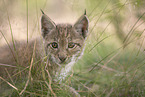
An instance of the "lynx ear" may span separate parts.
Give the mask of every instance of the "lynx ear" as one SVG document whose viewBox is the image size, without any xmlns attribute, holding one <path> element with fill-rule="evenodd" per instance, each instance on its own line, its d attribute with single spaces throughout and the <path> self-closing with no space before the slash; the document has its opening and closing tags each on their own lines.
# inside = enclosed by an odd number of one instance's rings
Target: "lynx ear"
<svg viewBox="0 0 145 97">
<path fill-rule="evenodd" d="M 85 15 L 86 13 L 85 11 L 85 14 L 79 18 L 77 22 L 75 23 L 74 28 L 78 33 L 79 33 L 85 38 L 87 35 L 89 22 L 87 16 Z"/>
<path fill-rule="evenodd" d="M 46 34 L 48 34 L 51 30 L 55 29 L 56 25 L 55 24 L 47 15 L 43 14 L 41 18 L 41 29 L 42 35 L 44 38 Z M 44 13 L 44 12 L 43 11 L 43 13 Z"/>
</svg>

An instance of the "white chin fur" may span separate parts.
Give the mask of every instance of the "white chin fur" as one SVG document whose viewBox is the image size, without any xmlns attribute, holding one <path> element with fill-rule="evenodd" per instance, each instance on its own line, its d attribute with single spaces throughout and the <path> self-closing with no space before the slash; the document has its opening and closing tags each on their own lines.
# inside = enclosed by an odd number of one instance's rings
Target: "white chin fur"
<svg viewBox="0 0 145 97">
<path fill-rule="evenodd" d="M 80 55 L 77 59 L 77 55 L 79 54 L 74 55 L 71 60 L 71 62 L 67 64 L 64 68 L 61 68 L 60 72 L 57 72 L 55 76 L 55 81 L 61 83 L 64 79 L 65 81 L 65 79 L 69 74 L 69 73 L 72 69 L 73 66 L 78 59 L 80 59 L 84 52 L 84 48 L 83 48 L 81 53 L 78 55 Z"/>
<path fill-rule="evenodd" d="M 57 72 L 55 77 L 55 81 L 61 83 L 68 75 L 72 68 L 75 63 L 75 57 L 74 55 L 70 63 L 68 63 L 65 67 L 60 70 L 60 72 Z"/>
</svg>

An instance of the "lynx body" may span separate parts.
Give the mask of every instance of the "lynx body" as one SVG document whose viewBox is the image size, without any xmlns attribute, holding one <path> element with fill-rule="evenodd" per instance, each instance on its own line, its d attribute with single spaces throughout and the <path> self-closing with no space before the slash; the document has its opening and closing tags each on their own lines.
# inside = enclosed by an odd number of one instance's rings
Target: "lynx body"
<svg viewBox="0 0 145 97">
<path fill-rule="evenodd" d="M 43 13 L 41 20 L 41 26 L 42 38 L 37 38 L 37 39 L 29 41 L 28 43 L 22 42 L 15 42 L 15 48 L 13 44 L 10 44 L 10 48 L 9 46 L 5 46 L 1 47 L 0 52 L 0 65 L 1 63 L 0 69 L 3 70 L 0 74 L 6 76 L 7 74 L 3 72 L 5 72 L 4 68 L 10 69 L 9 70 L 10 74 L 12 74 L 16 73 L 18 68 L 12 68 L 18 66 L 25 67 L 29 66 L 32 60 L 32 58 L 35 59 L 36 63 L 39 64 L 43 64 L 48 66 L 48 69 L 51 75 L 55 77 L 57 81 L 60 80 L 64 79 L 68 74 L 68 73 L 78 57 L 80 56 L 83 50 L 85 39 L 87 35 L 88 29 L 88 20 L 86 14 L 82 15 L 74 25 L 68 24 L 55 24 L 47 15 Z"/>
</svg>

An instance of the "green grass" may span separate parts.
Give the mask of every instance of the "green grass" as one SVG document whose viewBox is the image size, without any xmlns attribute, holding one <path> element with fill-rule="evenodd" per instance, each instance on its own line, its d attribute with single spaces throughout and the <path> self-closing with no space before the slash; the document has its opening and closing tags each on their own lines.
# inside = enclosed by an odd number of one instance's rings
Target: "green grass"
<svg viewBox="0 0 145 97">
<path fill-rule="evenodd" d="M 1 78 L 0 86 L 5 88 L 4 92 L 0 96 L 23 97 L 29 96 L 32 97 L 44 97 L 48 96 L 69 97 L 74 97 L 74 91 L 82 96 L 80 97 L 141 97 L 145 97 L 145 54 L 143 42 L 145 38 L 141 35 L 144 34 L 144 30 L 140 31 L 136 30 L 140 26 L 145 23 L 144 22 L 140 24 L 139 21 L 142 21 L 145 13 L 141 14 L 129 29 L 127 34 L 123 34 L 127 37 L 121 40 L 118 36 L 116 28 L 123 29 L 121 24 L 124 19 L 125 18 L 123 14 L 127 9 L 130 4 L 134 4 L 134 2 L 138 2 L 139 5 L 141 0 L 134 1 L 128 2 L 130 1 L 121 2 L 112 0 L 96 1 L 95 0 L 91 1 L 86 0 L 87 3 L 86 6 L 88 10 L 87 12 L 89 16 L 90 22 L 90 33 L 88 38 L 86 41 L 86 48 L 84 54 L 80 60 L 76 63 L 70 76 L 67 77 L 65 81 L 63 81 L 61 85 L 57 83 L 51 82 L 50 77 L 48 73 L 45 69 L 44 64 L 37 64 L 38 60 L 34 60 L 29 63 L 29 68 L 20 68 L 18 72 L 15 76 L 19 76 L 14 80 L 13 81 L 13 76 L 9 76 L 9 79 L 5 79 Z M 32 34 L 28 31 L 29 27 L 29 6 L 34 2 L 29 2 L 29 0 L 26 0 L 26 20 L 27 26 L 26 37 L 27 35 L 26 41 L 29 42 L 28 37 Z M 9 18 L 8 10 L 7 13 L 9 26 L 13 44 L 15 48 L 13 36 L 13 32 L 11 22 Z M 38 13 L 39 13 L 37 6 L 38 5 L 36 2 L 36 13 L 37 19 L 35 27 L 39 26 L 39 17 Z M 9 46 L 9 43 L 3 31 L 1 31 L 2 36 Z M 138 40 L 143 44 L 137 46 Z M 24 73 L 25 76 L 20 76 L 20 72 Z M 74 0 L 74 5 L 78 2 Z M 116 20 L 116 17 L 121 20 L 119 21 Z M 99 25 L 103 22 L 103 27 Z M 74 89 L 72 94 L 71 88 Z M 39 27 L 36 29 L 40 29 Z"/>
<path fill-rule="evenodd" d="M 114 54 L 108 58 L 103 60 L 102 62 L 99 61 L 99 57 L 95 62 L 95 57 L 94 62 L 88 62 L 89 60 L 92 61 L 94 60 L 88 59 L 90 58 L 88 54 L 84 55 L 84 59 L 80 60 L 85 64 L 81 64 L 82 62 L 79 63 L 82 65 L 75 65 L 75 71 L 76 69 L 75 75 L 74 77 L 78 80 L 85 85 L 85 87 L 91 87 L 90 90 L 95 91 L 92 93 L 90 93 L 90 97 L 94 93 L 98 96 L 101 97 L 107 97 L 105 96 L 112 97 L 121 97 L 119 96 L 134 97 L 140 96 L 142 97 L 145 95 L 144 92 L 145 89 L 144 84 L 145 86 L 144 82 L 145 76 L 144 78 L 145 61 L 145 57 L 143 53 L 141 53 L 138 55 L 137 56 L 138 51 L 139 50 L 132 47 L 134 46 L 131 46 L 129 47 L 120 51 L 119 50 Z M 106 51 L 105 49 L 112 48 L 112 46 L 107 45 L 104 50 L 104 46 L 103 46 L 99 48 L 98 49 L 102 49 L 100 50 L 95 49 L 100 53 L 99 55 L 103 58 L 105 57 L 107 53 L 110 53 L 110 51 Z M 90 72 L 89 72 L 92 67 L 97 64 L 94 69 Z M 83 89 L 83 87 L 86 91 L 83 85 L 81 89 Z M 109 60 L 114 57 L 110 62 Z M 98 55 L 94 55 L 94 57 L 96 56 Z M 93 63 L 93 65 L 89 64 Z M 85 95 L 88 95 L 86 94 L 82 93 Z M 97 63 L 100 62 L 100 64 Z M 83 61 L 86 60 L 85 62 Z M 103 67 L 104 65 L 104 69 Z"/>
</svg>

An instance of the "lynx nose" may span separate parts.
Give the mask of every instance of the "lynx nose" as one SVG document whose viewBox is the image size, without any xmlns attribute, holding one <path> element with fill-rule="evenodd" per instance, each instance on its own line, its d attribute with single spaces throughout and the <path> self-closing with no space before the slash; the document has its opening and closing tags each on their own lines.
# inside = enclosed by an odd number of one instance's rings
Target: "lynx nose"
<svg viewBox="0 0 145 97">
<path fill-rule="evenodd" d="M 63 62 L 67 59 L 66 58 L 65 56 L 59 56 L 59 60 L 60 58 L 61 62 Z"/>
</svg>

